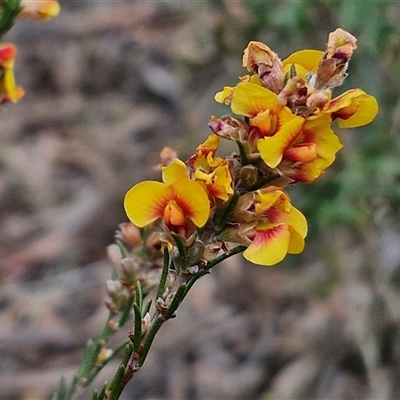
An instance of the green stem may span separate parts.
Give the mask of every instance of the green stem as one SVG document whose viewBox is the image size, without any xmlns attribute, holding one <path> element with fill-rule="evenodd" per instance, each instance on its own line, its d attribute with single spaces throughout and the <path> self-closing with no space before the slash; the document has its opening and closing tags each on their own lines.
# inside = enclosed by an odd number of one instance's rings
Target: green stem
<svg viewBox="0 0 400 400">
<path fill-rule="evenodd" d="M 165 320 L 164 316 L 160 315 L 156 319 L 153 324 L 147 338 L 143 348 L 143 350 L 139 358 L 138 366 L 141 367 L 144 363 L 147 356 L 152 343 L 158 331 L 166 320 Z"/>
<path fill-rule="evenodd" d="M 242 142 L 238 140 L 236 140 L 237 145 L 239 150 L 241 163 L 242 166 L 249 164 L 251 164 L 251 160 L 249 159 L 248 158 Z"/>
</svg>

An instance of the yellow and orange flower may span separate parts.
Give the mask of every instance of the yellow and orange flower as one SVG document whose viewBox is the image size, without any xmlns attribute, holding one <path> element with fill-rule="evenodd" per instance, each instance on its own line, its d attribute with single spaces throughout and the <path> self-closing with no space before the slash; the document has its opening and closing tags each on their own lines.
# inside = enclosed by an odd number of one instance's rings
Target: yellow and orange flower
<svg viewBox="0 0 400 400">
<path fill-rule="evenodd" d="M 187 161 L 189 166 L 194 170 L 198 168 L 208 169 L 213 160 L 219 146 L 220 141 L 220 137 L 215 134 L 212 134 L 201 144 L 197 146 L 196 151 Z"/>
<path fill-rule="evenodd" d="M 212 134 L 201 144 L 196 149 L 196 153 L 190 157 L 187 163 L 190 167 L 196 181 L 200 183 L 208 194 L 212 203 L 214 203 L 214 199 L 219 199 L 223 201 L 227 201 L 233 193 L 232 182 L 232 178 L 228 160 L 220 157 L 215 157 L 220 142 L 220 138 L 217 134 Z"/>
<path fill-rule="evenodd" d="M 49 19 L 58 15 L 60 11 L 60 6 L 57 0 L 22 0 L 21 3 L 22 9 L 18 16 L 22 17 L 26 17 L 39 20 L 44 20 Z"/>
<path fill-rule="evenodd" d="M 232 177 L 229 168 L 229 164 L 226 159 L 222 159 L 218 164 L 213 166 L 211 172 L 206 172 L 199 168 L 195 170 L 195 178 L 204 185 L 207 192 L 211 198 L 217 198 L 223 201 L 227 201 L 233 193 L 232 182 Z"/>
<path fill-rule="evenodd" d="M 0 45 L 0 97 L 1 95 L 0 101 L 1 103 L 10 102 L 16 103 L 19 99 L 23 97 L 24 93 L 23 89 L 20 87 L 16 87 L 14 73 L 14 59 L 17 52 L 17 47 L 10 43 L 5 43 Z"/>
<path fill-rule="evenodd" d="M 255 234 L 249 247 L 244 251 L 243 256 L 248 260 L 254 263 L 267 266 L 274 265 L 279 262 L 285 257 L 287 253 L 293 254 L 297 254 L 303 251 L 305 242 L 304 239 L 307 234 L 307 221 L 301 212 L 291 205 L 289 196 L 282 190 L 271 187 L 257 193 L 255 206 L 256 214 L 265 216 L 257 225 L 255 229 Z"/>
<path fill-rule="evenodd" d="M 187 175 L 186 166 L 182 161 L 176 159 L 168 166 L 163 168 L 163 182 L 151 181 L 146 181 L 139 183 L 130 189 L 125 196 L 124 203 L 125 210 L 129 219 L 138 227 L 144 227 L 159 219 L 163 219 L 166 227 L 173 232 L 186 234 L 190 221 L 198 227 L 203 227 L 206 223 L 209 217 L 210 211 L 210 204 L 207 194 L 200 184 L 190 179 Z"/>
<path fill-rule="evenodd" d="M 269 168 L 277 168 L 285 175 L 296 181 L 308 183 L 316 180 L 322 175 L 325 169 L 333 163 L 335 155 L 342 145 L 331 128 L 332 122 L 337 119 L 339 127 L 346 128 L 357 127 L 370 123 L 376 116 L 378 108 L 375 98 L 358 89 L 352 89 L 331 100 L 331 90 L 325 88 L 318 90 L 314 87 L 323 57 L 338 57 L 342 54 L 340 49 L 346 49 L 346 61 L 351 55 L 355 45 L 349 36 L 340 31 L 331 37 L 330 54 L 312 50 L 306 50 L 295 53 L 282 62 L 285 73 L 295 72 L 296 76 L 289 79 L 285 87 L 277 94 L 263 86 L 257 76 L 244 79 L 235 87 L 225 87 L 223 91 L 216 94 L 215 99 L 230 106 L 233 112 L 248 118 L 251 130 L 246 140 L 253 152 L 257 152 Z M 336 72 L 342 79 L 344 71 L 331 72 L 333 80 Z"/>
<path fill-rule="evenodd" d="M 298 131 L 290 132 L 285 135 L 282 133 L 276 136 L 264 138 L 258 142 L 258 147 L 261 156 L 268 166 L 274 167 L 277 166 L 285 175 L 296 181 L 307 183 L 312 182 L 319 178 L 325 169 L 332 164 L 335 158 L 335 154 L 341 149 L 342 145 L 340 141 L 331 128 L 331 117 L 327 114 L 319 115 L 306 118 L 302 126 Z"/>
<path fill-rule="evenodd" d="M 231 235 L 233 239 L 240 243 L 248 246 L 243 255 L 247 260 L 253 263 L 266 266 L 272 266 L 283 260 L 287 253 L 293 254 L 297 254 L 303 251 L 305 243 L 304 240 L 307 234 L 307 221 L 301 212 L 291 205 L 289 196 L 283 189 L 271 186 L 252 193 L 244 194 L 243 199 L 239 199 L 234 215 L 237 221 L 233 221 L 232 228 L 228 229 L 227 235 Z"/>
<path fill-rule="evenodd" d="M 301 118 L 293 114 L 289 108 L 279 103 L 277 95 L 268 89 L 262 86 L 252 82 L 242 82 L 230 90 L 226 87 L 223 91 L 216 94 L 215 99 L 219 102 L 226 103 L 230 105 L 233 112 L 236 114 L 251 118 L 249 126 L 257 129 L 257 133 L 252 132 L 252 140 L 255 136 L 258 138 L 275 135 L 282 130 L 287 131 L 297 130 L 303 122 Z"/>
<path fill-rule="evenodd" d="M 375 118 L 379 108 L 375 99 L 360 89 L 352 89 L 332 99 L 332 89 L 342 84 L 347 75 L 347 65 L 356 47 L 356 39 L 346 31 L 339 29 L 329 35 L 326 51 L 306 50 L 294 53 L 282 62 L 274 52 L 261 42 L 251 42 L 243 54 L 243 65 L 252 75 L 243 76 L 235 87 L 227 86 L 214 97 L 216 101 L 228 105 L 236 116 L 212 117 L 208 125 L 213 132 L 188 160 L 186 164 L 176 158 L 171 149 L 164 150 L 162 166 L 163 182 L 147 181 L 135 185 L 126 195 L 124 205 L 129 218 L 137 227 L 144 227 L 157 220 L 163 220 L 163 241 L 172 244 L 171 231 L 183 236 L 185 245 L 192 246 L 196 237 L 202 249 L 196 256 L 208 260 L 210 256 L 204 257 L 204 249 L 208 246 L 211 257 L 229 248 L 228 242 L 247 246 L 242 255 L 250 262 L 266 266 L 276 265 L 288 254 L 297 254 L 303 251 L 308 227 L 304 215 L 292 205 L 284 187 L 295 182 L 309 183 L 318 179 L 333 162 L 342 145 L 332 128 L 334 121 L 341 128 L 352 128 L 367 124 Z M 221 158 L 217 153 L 221 137 L 238 142 L 239 154 Z"/>
</svg>

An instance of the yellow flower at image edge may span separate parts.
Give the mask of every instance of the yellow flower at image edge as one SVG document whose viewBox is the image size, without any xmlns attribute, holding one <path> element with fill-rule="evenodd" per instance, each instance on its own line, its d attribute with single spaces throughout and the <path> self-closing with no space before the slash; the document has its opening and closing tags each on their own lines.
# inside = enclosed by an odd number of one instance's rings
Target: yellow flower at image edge
<svg viewBox="0 0 400 400">
<path fill-rule="evenodd" d="M 207 194 L 200 184 L 188 178 L 185 171 L 186 168 L 183 162 L 179 160 L 175 160 L 171 165 L 163 169 L 163 178 L 164 182 L 150 181 L 146 181 L 139 183 L 130 189 L 125 196 L 124 205 L 128 218 L 137 226 L 141 228 L 146 226 L 155 221 L 162 218 L 169 229 L 174 230 L 175 227 L 185 227 L 187 218 L 191 220 L 197 227 L 203 227 L 206 223 L 209 217 L 210 211 L 210 204 Z"/>
<path fill-rule="evenodd" d="M 10 43 L 4 43 L 0 45 L 0 69 L 2 75 L 0 81 L 0 96 L 1 94 L 0 102 L 3 103 L 10 101 L 16 103 L 24 94 L 24 90 L 20 87 L 16 87 L 14 73 L 14 59 L 17 52 L 17 47 Z"/>
<path fill-rule="evenodd" d="M 49 19 L 58 15 L 60 11 L 60 6 L 58 0 L 22 0 L 21 4 L 23 8 L 18 16 L 25 17 L 40 20 L 44 20 Z"/>
</svg>

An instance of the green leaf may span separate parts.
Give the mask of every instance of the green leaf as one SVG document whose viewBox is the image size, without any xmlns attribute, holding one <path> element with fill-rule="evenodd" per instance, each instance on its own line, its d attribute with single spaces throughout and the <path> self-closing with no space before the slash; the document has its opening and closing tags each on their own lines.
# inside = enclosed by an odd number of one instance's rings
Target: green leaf
<svg viewBox="0 0 400 400">
<path fill-rule="evenodd" d="M 17 16 L 23 8 L 20 0 L 4 0 L 1 6 L 0 11 L 0 36 L 2 36 L 14 25 L 14 21 Z"/>
<path fill-rule="evenodd" d="M 98 400 L 102 400 L 104 398 L 107 387 L 108 386 L 108 382 L 105 382 L 101 390 L 98 394 L 97 398 Z"/>
<path fill-rule="evenodd" d="M 136 354 L 138 351 L 140 346 L 142 333 L 142 320 L 141 311 L 137 304 L 133 304 L 135 316 L 134 319 L 134 331 L 133 346 L 133 350 Z"/>
<path fill-rule="evenodd" d="M 142 318 L 146 316 L 145 315 L 149 312 L 152 302 L 152 300 L 150 300 L 145 304 L 147 305 L 143 308 L 142 313 Z"/>
<path fill-rule="evenodd" d="M 95 346 L 93 341 L 94 340 L 90 339 L 86 342 L 86 345 L 84 351 L 83 358 L 79 369 L 77 373 L 76 374 L 77 380 L 82 379 L 80 378 L 84 377 L 88 370 L 90 370 L 93 364 L 92 363 L 93 354 Z"/>
<path fill-rule="evenodd" d="M 180 266 L 176 265 L 175 266 L 178 274 L 180 268 L 184 270 L 188 268 L 189 267 L 188 263 L 188 259 L 186 249 L 179 235 L 176 234 L 171 232 L 171 236 L 174 238 L 179 255 L 179 262 Z M 178 266 L 179 269 L 177 269 Z"/>
<path fill-rule="evenodd" d="M 135 293 L 132 293 L 128 298 L 126 301 L 120 317 L 119 323 L 119 327 L 122 327 L 128 320 L 131 314 L 132 308 L 135 298 Z"/>
<path fill-rule="evenodd" d="M 135 288 L 135 303 L 140 311 L 141 313 L 142 308 L 143 298 L 143 294 L 141 285 L 140 281 L 136 281 Z"/>
<path fill-rule="evenodd" d="M 113 380 L 109 386 L 109 389 L 111 389 L 111 393 L 109 399 L 110 400 L 117 400 L 119 397 L 122 390 L 121 385 L 122 382 L 124 377 L 126 366 L 122 363 L 118 368 Z"/>
<path fill-rule="evenodd" d="M 94 389 L 92 396 L 92 400 L 97 400 L 99 399 L 98 394 L 98 390 L 96 389 Z"/>
<path fill-rule="evenodd" d="M 157 291 L 156 299 L 160 298 L 163 294 L 165 289 L 165 285 L 167 277 L 169 271 L 170 263 L 169 251 L 168 250 L 166 246 L 164 249 L 164 257 L 163 268 L 160 279 L 159 285 Z"/>
</svg>

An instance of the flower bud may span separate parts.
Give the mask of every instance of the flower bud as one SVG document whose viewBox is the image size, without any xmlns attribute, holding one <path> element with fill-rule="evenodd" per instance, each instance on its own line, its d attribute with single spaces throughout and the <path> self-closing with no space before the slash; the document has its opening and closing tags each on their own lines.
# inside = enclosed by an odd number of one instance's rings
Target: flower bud
<svg viewBox="0 0 400 400">
<path fill-rule="evenodd" d="M 177 152 L 171 148 L 169 147 L 164 147 L 160 153 L 160 162 L 159 166 L 160 168 L 169 166 L 177 157 Z"/>
<path fill-rule="evenodd" d="M 356 42 L 356 38 L 349 33 L 339 28 L 329 34 L 327 49 L 318 66 L 316 88 L 319 89 L 333 89 L 333 88 L 341 85 L 347 76 L 346 70 L 347 72 L 348 63 L 354 51 L 357 47 Z"/>
<path fill-rule="evenodd" d="M 104 365 L 112 354 L 113 353 L 112 349 L 102 348 L 99 353 L 95 362 L 96 366 L 100 367 Z"/>
<path fill-rule="evenodd" d="M 107 280 L 106 283 L 106 291 L 108 295 L 112 298 L 120 292 L 123 288 L 123 287 L 120 281 L 116 280 Z"/>
<path fill-rule="evenodd" d="M 139 247 L 142 243 L 141 237 L 140 234 L 140 230 L 133 224 L 129 222 L 130 223 L 122 223 L 118 225 L 119 229 L 116 233 L 115 238 L 121 241 L 134 247 Z"/>
<path fill-rule="evenodd" d="M 114 244 L 107 246 L 107 255 L 110 261 L 115 265 L 120 265 L 122 258 L 121 252 L 118 246 L 119 245 Z"/>
<path fill-rule="evenodd" d="M 249 133 L 249 126 L 242 120 L 233 117 L 233 116 L 228 115 L 220 118 L 216 118 L 215 116 L 212 116 L 208 125 L 213 132 L 220 137 L 231 140 L 238 140 L 243 141 L 247 140 Z"/>
<path fill-rule="evenodd" d="M 214 259 L 220 252 L 224 245 L 225 244 L 221 241 L 217 241 L 206 245 L 205 248 L 205 250 L 203 254 L 203 259 L 207 261 L 210 261 Z"/>
<path fill-rule="evenodd" d="M 265 87 L 278 94 L 282 90 L 284 75 L 282 63 L 278 56 L 268 46 L 263 43 L 255 41 L 251 41 L 248 45 L 244 52 L 243 59 L 243 65 L 249 71 L 255 72 Z"/>
<path fill-rule="evenodd" d="M 258 172 L 258 168 L 253 165 L 249 164 L 244 166 L 240 169 L 240 178 L 243 185 L 246 189 L 248 189 L 254 186 L 258 180 L 259 176 Z"/>
<path fill-rule="evenodd" d="M 151 325 L 151 317 L 149 312 L 148 311 L 142 319 L 141 324 L 141 328 L 142 336 L 144 335 L 147 330 L 148 330 Z"/>
<path fill-rule="evenodd" d="M 134 278 L 138 269 L 137 261 L 132 258 L 125 258 L 123 259 L 122 259 L 120 264 L 124 275 L 128 278 Z"/>
<path fill-rule="evenodd" d="M 165 286 L 167 288 L 171 288 L 175 281 L 177 277 L 177 275 L 176 271 L 172 270 L 169 270 L 167 276 Z"/>
<path fill-rule="evenodd" d="M 239 197 L 238 201 L 233 212 L 232 220 L 236 222 L 254 222 L 257 218 L 254 206 L 255 196 L 253 192 L 249 192 Z"/>
</svg>

